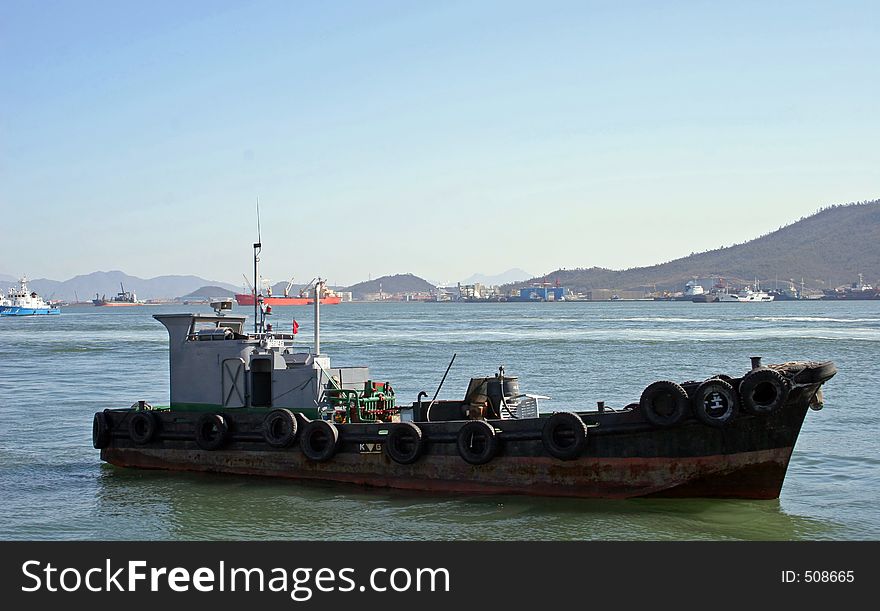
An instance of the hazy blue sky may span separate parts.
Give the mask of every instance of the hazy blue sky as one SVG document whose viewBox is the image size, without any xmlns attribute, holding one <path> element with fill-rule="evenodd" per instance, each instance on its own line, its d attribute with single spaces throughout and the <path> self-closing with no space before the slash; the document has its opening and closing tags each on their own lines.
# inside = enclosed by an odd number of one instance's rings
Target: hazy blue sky
<svg viewBox="0 0 880 611">
<path fill-rule="evenodd" d="M 0 204 L 4 218 L 0 249 L 0 272 L 61 279 L 99 269 L 120 269 L 142 277 L 184 272 L 236 283 L 251 266 L 255 197 L 261 198 L 265 274 L 278 282 L 294 275 L 302 282 L 317 274 L 343 284 L 390 273 L 411 272 L 440 282 L 519 266 L 538 274 L 561 267 L 628 267 L 648 264 L 755 237 L 828 204 L 880 197 L 880 3 L 876 2 L 351 2 L 89 2 L 4 2 L 0 3 Z"/>
</svg>

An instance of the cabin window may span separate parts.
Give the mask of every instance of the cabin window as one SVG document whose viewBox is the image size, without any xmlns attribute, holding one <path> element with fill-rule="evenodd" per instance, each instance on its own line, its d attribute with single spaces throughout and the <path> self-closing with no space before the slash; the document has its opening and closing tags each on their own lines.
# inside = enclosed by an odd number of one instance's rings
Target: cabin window
<svg viewBox="0 0 880 611">
<path fill-rule="evenodd" d="M 272 380 L 273 362 L 271 359 L 261 358 L 251 360 L 251 406 L 256 407 L 270 407 L 272 403 Z"/>
</svg>

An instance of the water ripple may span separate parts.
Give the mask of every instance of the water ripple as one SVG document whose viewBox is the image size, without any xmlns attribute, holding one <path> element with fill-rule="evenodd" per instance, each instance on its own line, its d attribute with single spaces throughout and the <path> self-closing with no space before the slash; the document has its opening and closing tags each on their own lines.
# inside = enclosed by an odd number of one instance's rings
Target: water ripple
<svg viewBox="0 0 880 611">
<path fill-rule="evenodd" d="M 724 307 L 708 304 L 635 302 L 631 303 L 485 304 L 348 304 L 322 309 L 324 346 L 338 365 L 369 363 L 377 376 L 392 380 L 404 400 L 414 399 L 419 390 L 435 388 L 453 351 L 459 355 L 440 396 L 458 397 L 473 374 L 490 374 L 501 363 L 519 377 L 523 390 L 552 396 L 548 409 L 584 407 L 600 399 L 615 407 L 637 400 L 642 388 L 655 379 L 702 379 L 720 372 L 743 374 L 756 353 L 771 361 L 834 359 L 841 372 L 826 389 L 826 410 L 808 414 L 779 501 L 642 500 L 610 501 L 402 494 L 264 479 L 123 470 L 101 464 L 90 442 L 91 415 L 95 410 L 128 405 L 138 399 L 167 403 L 168 368 L 166 331 L 150 315 L 170 308 L 136 308 L 113 311 L 71 307 L 55 319 L 0 320 L 0 487 L 15 494 L 0 495 L 0 539 L 363 539 L 374 540 L 543 539 L 880 539 L 880 459 L 877 455 L 880 421 L 874 402 L 880 334 L 880 303 L 792 302 Z M 272 318 L 276 328 L 287 328 L 295 316 L 300 323 L 299 344 L 309 346 L 311 312 L 304 308 L 278 308 Z M 342 528 L 331 516 L 358 516 Z"/>
</svg>

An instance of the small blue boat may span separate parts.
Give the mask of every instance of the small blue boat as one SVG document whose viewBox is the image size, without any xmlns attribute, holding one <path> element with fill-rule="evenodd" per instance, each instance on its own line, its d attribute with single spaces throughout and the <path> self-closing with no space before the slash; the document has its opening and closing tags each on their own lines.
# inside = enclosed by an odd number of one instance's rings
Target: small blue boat
<svg viewBox="0 0 880 611">
<path fill-rule="evenodd" d="M 22 277 L 18 287 L 13 287 L 8 290 L 7 296 L 0 295 L 0 316 L 20 316 L 43 315 L 53 315 L 60 314 L 60 309 L 46 302 L 35 292 L 29 291 L 26 278 Z"/>
</svg>

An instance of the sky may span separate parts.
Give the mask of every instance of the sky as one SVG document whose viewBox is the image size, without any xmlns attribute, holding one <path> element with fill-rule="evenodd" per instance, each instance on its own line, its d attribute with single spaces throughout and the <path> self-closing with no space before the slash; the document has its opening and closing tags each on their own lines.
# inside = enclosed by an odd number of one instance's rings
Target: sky
<svg viewBox="0 0 880 611">
<path fill-rule="evenodd" d="M 880 198 L 880 2 L 647 2 L 587 1 L 299 2 L 23 1 L 0 2 L 0 209 L 5 220 L 0 241 L 0 273 L 59 279 L 114 268 L 141 277 L 186 273 L 237 284 L 252 268 L 256 198 L 260 199 L 264 274 L 275 281 L 321 276 L 343 286 L 387 274 L 413 273 L 438 283 L 520 267 L 539 274 L 562 268 L 601 266 L 618 269 L 651 264 L 751 239 L 831 204 Z"/>
</svg>

